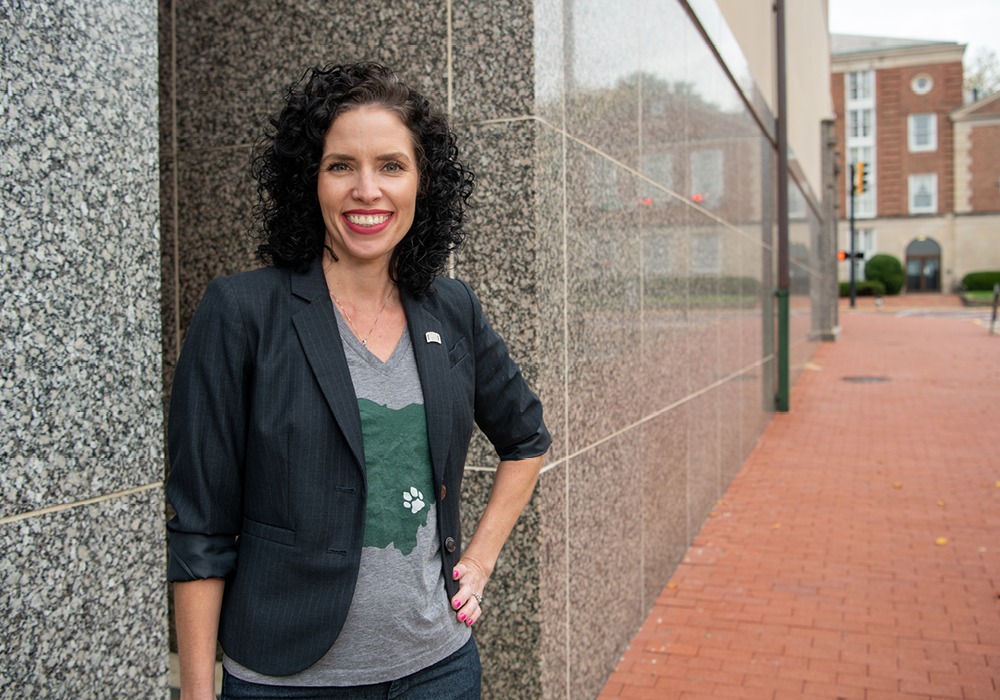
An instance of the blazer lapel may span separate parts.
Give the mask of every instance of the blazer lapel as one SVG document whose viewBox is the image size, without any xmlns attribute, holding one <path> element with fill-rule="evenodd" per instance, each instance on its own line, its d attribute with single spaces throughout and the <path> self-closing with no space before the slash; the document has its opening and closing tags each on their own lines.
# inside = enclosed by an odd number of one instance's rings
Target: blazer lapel
<svg viewBox="0 0 1000 700">
<path fill-rule="evenodd" d="M 313 262 L 307 274 L 291 273 L 291 292 L 309 303 L 293 315 L 292 320 L 304 351 L 328 405 L 358 463 L 364 465 L 363 435 L 357 401 L 332 305 L 319 260 Z"/>
<path fill-rule="evenodd" d="M 422 386 L 430 452 L 436 485 L 443 483 L 450 442 L 451 402 L 448 392 L 449 363 L 448 352 L 449 343 L 454 341 L 448 334 L 439 319 L 428 311 L 423 300 L 417 300 L 404 291 L 401 295 L 406 316 L 416 363 Z"/>
</svg>

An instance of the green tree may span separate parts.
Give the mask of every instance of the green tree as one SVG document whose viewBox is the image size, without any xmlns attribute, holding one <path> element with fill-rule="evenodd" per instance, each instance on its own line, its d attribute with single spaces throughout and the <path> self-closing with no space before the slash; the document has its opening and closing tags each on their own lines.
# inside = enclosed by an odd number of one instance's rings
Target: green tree
<svg viewBox="0 0 1000 700">
<path fill-rule="evenodd" d="M 966 94 L 975 97 L 972 99 L 980 99 L 1000 90 L 1000 63 L 995 52 L 985 47 L 979 47 L 967 62 L 965 71 L 963 88 Z"/>
<path fill-rule="evenodd" d="M 886 254 L 876 254 L 867 261 L 864 268 L 865 279 L 869 281 L 877 281 L 883 284 L 888 295 L 894 295 L 900 292 L 905 281 L 905 274 L 900 260 L 894 256 Z"/>
</svg>

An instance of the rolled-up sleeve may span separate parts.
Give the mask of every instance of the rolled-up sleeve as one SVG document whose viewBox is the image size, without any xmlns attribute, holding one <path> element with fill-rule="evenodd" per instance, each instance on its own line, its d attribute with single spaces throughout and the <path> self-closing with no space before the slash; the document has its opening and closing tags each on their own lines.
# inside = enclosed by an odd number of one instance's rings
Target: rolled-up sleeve
<svg viewBox="0 0 1000 700">
<path fill-rule="evenodd" d="M 176 513 L 167 524 L 170 535 L 169 581 L 184 581 L 227 576 L 236 565 L 236 540 L 242 521 L 242 484 L 247 425 L 247 400 L 252 363 L 248 338 L 235 297 L 223 277 L 209 285 L 189 328 L 174 376 L 168 419 L 168 443 L 170 466 L 166 488 L 168 500 Z"/>
<path fill-rule="evenodd" d="M 476 359 L 476 381 L 475 414 L 476 423 L 491 442 L 501 460 L 519 460 L 540 456 L 547 451 L 552 441 L 544 422 L 541 400 L 527 384 L 518 366 L 510 356 L 507 345 L 488 323 L 478 298 L 466 284 L 473 308 L 474 340 Z"/>
</svg>

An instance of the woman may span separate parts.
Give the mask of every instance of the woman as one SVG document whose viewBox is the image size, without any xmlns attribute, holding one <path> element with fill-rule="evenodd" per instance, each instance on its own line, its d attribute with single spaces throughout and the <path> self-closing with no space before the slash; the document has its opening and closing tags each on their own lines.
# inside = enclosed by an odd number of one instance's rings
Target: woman
<svg viewBox="0 0 1000 700">
<path fill-rule="evenodd" d="M 212 281 L 191 324 L 175 374 L 169 422 L 170 473 L 166 490 L 177 515 L 169 523 L 182 698 L 213 698 L 216 638 L 224 651 L 223 697 L 478 698 L 480 664 L 470 628 L 483 615 L 484 591 L 501 549 L 533 489 L 550 440 L 539 404 L 467 285 L 440 275 L 463 236 L 463 213 L 474 179 L 460 162 L 447 120 L 385 67 L 364 63 L 313 69 L 286 94 L 286 103 L 256 153 L 253 170 L 258 183 L 262 269 Z M 500 461 L 487 507 L 468 546 L 462 550 L 459 516 L 460 483 L 474 421 L 495 445 Z"/>
</svg>

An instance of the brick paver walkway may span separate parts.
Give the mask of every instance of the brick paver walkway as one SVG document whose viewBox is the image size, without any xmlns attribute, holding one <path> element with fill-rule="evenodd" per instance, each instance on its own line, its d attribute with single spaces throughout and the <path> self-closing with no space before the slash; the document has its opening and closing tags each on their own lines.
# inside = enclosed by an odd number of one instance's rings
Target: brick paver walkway
<svg viewBox="0 0 1000 700">
<path fill-rule="evenodd" d="M 853 311 L 841 305 L 841 338 L 822 344 L 792 390 L 790 413 L 776 415 L 703 529 L 607 683 L 599 698 L 769 698 L 900 698 L 1000 698 L 1000 335 L 988 335 L 988 309 L 964 310 L 953 296 L 890 298 L 879 312 L 864 298 Z M 931 307 L 926 314 L 906 308 L 914 306 Z"/>
</svg>

